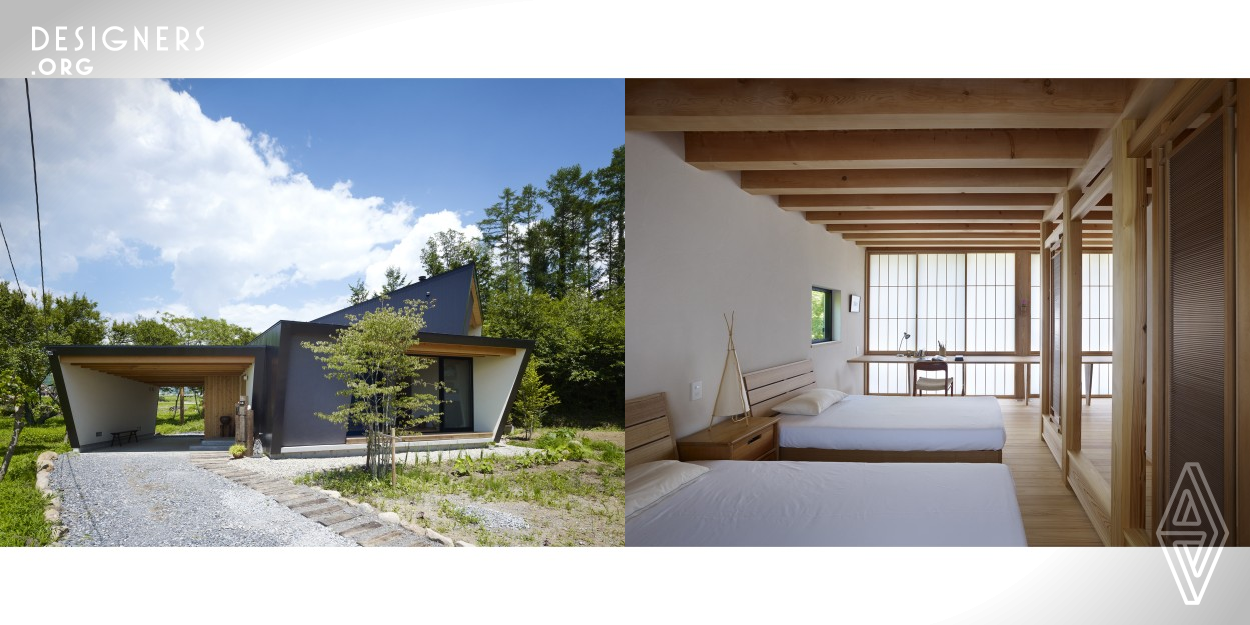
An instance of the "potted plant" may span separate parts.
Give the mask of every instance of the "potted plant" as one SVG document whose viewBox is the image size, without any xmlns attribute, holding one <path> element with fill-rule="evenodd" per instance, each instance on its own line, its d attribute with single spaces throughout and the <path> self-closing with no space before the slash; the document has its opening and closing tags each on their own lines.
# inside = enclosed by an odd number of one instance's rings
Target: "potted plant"
<svg viewBox="0 0 1250 625">
<path fill-rule="evenodd" d="M 244 457 L 247 450 L 245 446 L 240 444 L 236 444 L 229 447 L 229 452 L 234 459 L 238 459 Z"/>
</svg>

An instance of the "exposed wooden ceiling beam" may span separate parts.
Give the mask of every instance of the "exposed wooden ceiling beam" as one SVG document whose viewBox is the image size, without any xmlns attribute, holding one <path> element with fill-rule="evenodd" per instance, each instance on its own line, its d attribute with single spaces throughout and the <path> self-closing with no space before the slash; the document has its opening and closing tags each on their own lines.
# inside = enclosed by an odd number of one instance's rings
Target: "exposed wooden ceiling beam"
<svg viewBox="0 0 1250 625">
<path fill-rule="evenodd" d="M 1036 233 L 1039 227 L 1039 223 L 965 223 L 947 222 L 932 224 L 902 223 L 843 224 L 826 224 L 826 230 L 830 232 L 852 232 L 857 233 L 880 232 L 918 232 L 922 233 L 935 232 L 997 232 Z"/>
<path fill-rule="evenodd" d="M 1104 169 L 1088 187 L 1084 189 L 1081 197 L 1073 206 L 1072 211 L 1073 219 L 1083 219 L 1097 204 L 1111 192 L 1112 186 L 1112 171 L 1110 167 Z"/>
<path fill-rule="evenodd" d="M 1053 196 L 1049 194 L 1002 193 L 898 194 L 838 194 L 782 195 L 778 199 L 779 206 L 786 210 L 834 209 L 843 210 L 875 210 L 881 208 L 904 210 L 939 209 L 952 210 L 987 210 L 1017 208 L 1042 210 L 1051 207 Z"/>
<path fill-rule="evenodd" d="M 947 210 L 929 210 L 910 211 L 810 211 L 805 213 L 806 219 L 812 223 L 870 223 L 893 222 L 923 223 L 960 222 L 967 223 L 1011 223 L 1033 221 L 1041 221 L 1042 211 L 1018 210 L 981 210 L 977 211 Z"/>
<path fill-rule="evenodd" d="M 1105 128 L 1112 125 L 1130 97 L 1133 81 L 1122 79 L 754 79 L 627 79 L 625 99 L 626 131 L 772 131 L 811 130 L 998 128 Z"/>
<path fill-rule="evenodd" d="M 1219 79 L 1187 79 L 1178 81 L 1162 102 L 1157 105 L 1141 124 L 1129 140 L 1129 158 L 1141 158 L 1149 156 L 1152 149 L 1175 136 L 1189 126 L 1191 120 L 1205 109 L 1213 101 L 1221 95 L 1227 81 Z"/>
<path fill-rule="evenodd" d="M 876 232 L 874 233 L 842 233 L 842 239 L 850 241 L 897 240 L 949 240 L 954 241 L 987 239 L 992 240 L 1028 240 L 1036 243 L 1040 233 L 1002 233 L 980 232 L 928 232 L 916 233 L 894 232 Z"/>
<path fill-rule="evenodd" d="M 1081 219 L 1096 206 L 1106 206 L 1105 202 L 1112 188 L 1112 177 L 1110 168 L 1105 168 L 1089 186 L 1079 190 L 1082 194 L 1073 206 L 1073 219 Z M 1059 219 L 1062 213 L 1062 196 L 1045 212 L 1044 221 L 1055 221 Z"/>
<path fill-rule="evenodd" d="M 963 129 L 959 130 L 903 130 L 685 133 L 685 158 L 688 163 L 702 170 L 752 170 L 874 168 L 1075 168 L 1085 164 L 1096 131 L 1088 129 L 1032 129 L 1010 130 Z"/>
<path fill-rule="evenodd" d="M 857 245 L 868 248 L 890 248 L 949 249 L 953 250 L 991 248 L 1012 249 L 1026 249 L 1033 250 L 1038 246 L 1036 241 L 1029 242 L 1016 240 L 992 241 L 967 241 L 963 242 L 918 240 L 901 240 L 899 241 L 857 241 Z"/>
<path fill-rule="evenodd" d="M 826 224 L 825 229 L 830 232 L 850 233 L 901 232 L 935 233 L 942 232 L 980 232 L 1025 233 L 1031 236 L 1040 236 L 1039 231 L 1040 224 L 1036 222 L 1016 223 L 968 223 L 946 222 L 929 224 L 897 223 L 849 224 Z M 1086 224 L 1083 229 L 1084 233 L 1111 232 L 1111 226 L 1106 224 Z"/>
<path fill-rule="evenodd" d="M 864 193 L 1001 193 L 1005 192 L 1028 193 L 1056 193 L 1065 188 L 1068 175 L 1065 170 L 1051 169 L 840 169 L 836 170 L 741 171 L 741 187 L 749 193 L 760 195 Z"/>
<path fill-rule="evenodd" d="M 1074 188 L 1086 188 L 1100 172 L 1109 165 L 1112 154 L 1112 128 L 1124 119 L 1140 119 L 1146 117 L 1156 105 L 1164 99 L 1177 82 L 1175 79 L 1140 79 L 1135 82 L 1127 103 L 1115 122 L 1099 131 L 1086 162 L 1073 172 L 1069 187 Z"/>
</svg>

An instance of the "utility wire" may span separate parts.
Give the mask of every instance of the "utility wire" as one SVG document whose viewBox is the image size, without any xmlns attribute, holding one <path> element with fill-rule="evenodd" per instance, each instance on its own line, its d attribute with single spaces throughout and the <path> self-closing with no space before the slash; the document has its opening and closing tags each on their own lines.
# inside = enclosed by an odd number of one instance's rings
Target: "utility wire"
<svg viewBox="0 0 1250 625">
<path fill-rule="evenodd" d="M 4 235 L 2 224 L 0 224 L 0 239 L 4 239 L 3 240 L 16 283 L 18 292 L 22 294 L 22 289 L 11 254 L 11 250 L 7 242 L 7 236 Z"/>
<path fill-rule="evenodd" d="M 32 169 L 34 182 L 36 206 L 40 268 L 42 305 L 45 309 L 47 305 L 46 290 L 44 275 L 44 267 L 40 205 L 39 198 L 33 129 L 33 116 L 31 112 L 29 85 L 29 79 L 24 79 L 25 85 L 32 156 Z"/>
</svg>

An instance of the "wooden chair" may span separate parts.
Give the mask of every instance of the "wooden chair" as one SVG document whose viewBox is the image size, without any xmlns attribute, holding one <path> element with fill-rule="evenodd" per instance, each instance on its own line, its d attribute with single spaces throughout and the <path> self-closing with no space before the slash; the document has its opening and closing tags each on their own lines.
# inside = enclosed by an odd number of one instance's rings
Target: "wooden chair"
<svg viewBox="0 0 1250 625">
<path fill-rule="evenodd" d="M 914 363 L 913 386 L 913 395 L 920 395 L 922 391 L 944 391 L 946 395 L 953 395 L 953 387 L 954 379 L 948 374 L 948 363 L 939 361 L 918 361 Z M 920 377 L 920 371 L 942 371 L 942 377 Z"/>
</svg>

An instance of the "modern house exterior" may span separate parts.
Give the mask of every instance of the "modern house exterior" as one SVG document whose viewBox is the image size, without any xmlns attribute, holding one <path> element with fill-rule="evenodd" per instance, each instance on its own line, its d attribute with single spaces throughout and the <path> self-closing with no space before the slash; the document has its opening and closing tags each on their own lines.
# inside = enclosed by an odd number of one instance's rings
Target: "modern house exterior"
<svg viewBox="0 0 1250 625">
<path fill-rule="evenodd" d="M 253 409 L 256 436 L 270 456 L 363 454 L 365 445 L 358 432 L 315 416 L 333 411 L 348 399 L 337 394 L 343 384 L 327 378 L 322 365 L 302 343 L 329 339 L 348 324 L 348 317 L 377 309 L 383 301 L 377 297 L 307 322 L 281 320 L 243 346 L 54 346 L 48 352 L 72 447 L 84 450 L 112 444 L 112 432 L 136 430 L 139 437 L 154 435 L 159 388 L 163 386 L 200 386 L 204 388 L 205 437 L 221 436 L 220 416 L 233 415 L 240 400 Z M 471 264 L 418 281 L 393 292 L 388 299 L 397 305 L 409 299 L 432 302 L 423 315 L 426 324 L 407 354 L 432 359 L 431 365 L 420 372 L 421 383 L 439 382 L 439 421 L 424 425 L 420 435 L 399 444 L 398 449 L 479 446 L 498 441 L 507 423 L 507 416 L 535 342 L 528 340 L 483 337 L 475 267 Z M 431 392 L 420 386 L 416 392 Z"/>
</svg>

